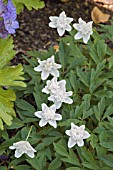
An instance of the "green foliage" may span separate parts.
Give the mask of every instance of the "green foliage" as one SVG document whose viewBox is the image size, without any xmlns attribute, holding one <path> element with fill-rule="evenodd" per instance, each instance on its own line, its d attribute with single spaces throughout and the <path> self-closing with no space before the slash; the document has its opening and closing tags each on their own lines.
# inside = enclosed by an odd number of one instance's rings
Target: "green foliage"
<svg viewBox="0 0 113 170">
<path fill-rule="evenodd" d="M 22 56 L 29 63 L 24 66 L 25 77 L 27 84 L 27 88 L 21 88 L 17 93 L 17 99 L 15 105 L 16 111 L 18 115 L 18 118 L 13 119 L 11 126 L 5 126 L 5 128 L 1 135 L 3 142 L 0 147 L 0 152 L 1 154 L 5 153 L 12 156 L 9 159 L 8 170 L 12 166 L 18 170 L 23 168 L 41 170 L 82 170 L 111 170 L 113 167 L 113 99 L 113 53 L 106 41 L 109 38 L 103 32 L 99 35 L 98 33 L 94 33 L 90 41 L 85 45 L 78 41 L 74 41 L 73 35 L 68 36 L 61 39 L 59 45 L 59 52 L 57 52 L 52 48 L 45 52 L 32 51 L 28 52 L 28 56 Z M 39 72 L 34 71 L 34 67 L 38 65 L 37 57 L 43 60 L 51 56 L 54 55 L 56 63 L 62 64 L 62 69 L 61 67 L 59 80 L 66 79 L 66 87 L 67 91 L 73 91 L 72 97 L 73 101 L 73 105 L 63 104 L 62 106 L 58 111 L 62 116 L 62 121 L 59 122 L 56 129 L 48 125 L 43 128 L 39 127 L 39 119 L 33 113 L 41 110 L 41 104 L 45 103 L 49 105 L 53 104 L 47 99 L 49 95 L 42 93 L 42 89 L 46 86 L 46 81 L 41 81 L 41 76 Z M 92 136 L 84 141 L 84 146 L 79 148 L 76 144 L 72 149 L 67 148 L 68 137 L 65 133 L 66 129 L 70 129 L 71 122 L 72 122 L 79 126 L 81 125 L 85 125 L 86 129 Z M 13 154 L 8 148 L 6 153 L 4 150 L 14 143 L 20 140 L 25 140 L 31 126 L 32 124 L 32 130 L 28 140 L 30 143 L 37 151 L 34 158 L 32 159 L 25 155 L 18 159 L 15 159 Z M 12 77 L 6 82 L 2 77 L 2 82 L 5 82 L 5 84 L 14 86 L 18 83 L 23 86 L 20 82 L 21 78 L 21 68 L 19 73 L 16 70 L 13 76 L 13 72 L 8 75 Z M 13 109 L 13 102 L 15 99 L 15 95 L 8 88 L 7 92 L 11 93 L 11 96 L 8 95 L 7 107 Z M 12 69 L 9 67 L 2 67 L 0 72 L 1 76 L 7 75 L 1 70 L 5 69 Z M 15 136 L 10 139 L 8 132 L 12 132 L 12 129 Z M 10 117 L 4 121 L 9 125 L 11 122 L 11 117 Z M 5 99 L 5 95 L 4 93 L 3 104 Z M 101 30 L 105 30 L 104 26 Z M 66 44 L 70 42 L 70 46 Z M 1 87 L 0 91 L 4 91 Z M 15 69 L 20 67 L 18 65 Z"/>
<path fill-rule="evenodd" d="M 14 57 L 15 53 L 15 52 L 13 49 L 14 45 L 13 44 L 13 40 L 10 38 L 6 38 L 8 39 L 0 39 L 0 78 L 1 76 L 0 81 L 0 129 L 3 130 L 4 128 L 3 123 L 4 121 L 7 125 L 11 125 L 13 117 L 14 116 L 16 115 L 14 109 L 14 101 L 16 100 L 16 96 L 14 91 L 11 88 L 10 90 L 10 86 L 19 86 L 24 87 L 26 86 L 24 82 L 21 81 L 25 79 L 22 77 L 23 73 L 23 69 L 21 65 L 15 66 L 9 66 L 7 65 L 12 58 Z M 3 88 L 6 87 L 6 89 Z"/>
<path fill-rule="evenodd" d="M 25 1 L 21 0 L 13 0 L 13 2 L 17 10 L 17 13 L 20 13 L 24 8 L 25 5 L 28 10 L 32 10 L 32 8 L 36 9 L 36 10 L 40 9 L 44 7 L 44 2 L 41 0 L 23 0 Z"/>
</svg>

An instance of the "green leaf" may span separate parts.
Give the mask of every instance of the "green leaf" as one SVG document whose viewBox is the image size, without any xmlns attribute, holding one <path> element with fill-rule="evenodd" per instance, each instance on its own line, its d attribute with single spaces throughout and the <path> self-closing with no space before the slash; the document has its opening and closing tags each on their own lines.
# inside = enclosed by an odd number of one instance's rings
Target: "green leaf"
<svg viewBox="0 0 113 170">
<path fill-rule="evenodd" d="M 48 168 L 48 170 L 54 170 L 52 169 L 56 170 L 58 167 L 59 169 L 62 163 L 60 159 L 60 157 L 56 157 L 50 164 Z"/>
<path fill-rule="evenodd" d="M 62 66 L 62 68 L 61 68 L 63 71 L 64 73 L 64 70 L 66 67 L 68 61 L 69 51 L 69 47 L 61 41 L 60 40 L 59 49 L 60 49 L 59 52 L 59 59 Z"/>
<path fill-rule="evenodd" d="M 44 7 L 44 2 L 40 0 L 35 1 L 33 0 L 28 0 L 30 1 L 26 0 L 22 1 L 24 0 L 13 0 L 13 2 L 17 10 L 17 13 L 20 13 L 24 8 L 24 6 L 26 6 L 28 10 L 32 10 L 32 8 L 36 9 L 36 10 L 40 9 Z"/>
<path fill-rule="evenodd" d="M 110 70 L 113 66 L 113 54 L 109 59 L 109 68 Z"/>
<path fill-rule="evenodd" d="M 107 46 L 104 41 L 105 40 L 99 40 L 97 43 L 97 52 L 100 59 L 101 61 L 103 59 L 106 53 L 107 47 Z"/>
<path fill-rule="evenodd" d="M 98 57 L 97 52 L 94 46 L 93 45 L 91 49 L 90 47 L 90 52 L 89 53 L 91 57 L 97 65 L 99 62 L 100 62 Z"/>
<path fill-rule="evenodd" d="M 17 100 L 16 99 L 15 93 L 11 90 L 7 89 L 9 90 L 3 90 L 1 87 L 0 90 L 0 119 L 1 117 L 0 122 L 0 129 L 3 130 L 3 125 L 2 121 L 4 121 L 7 125 L 11 125 L 13 117 L 11 116 L 15 116 L 15 111 L 13 109 L 13 105 L 14 107 L 13 101 Z"/>
<path fill-rule="evenodd" d="M 68 157 L 64 158 L 61 158 L 62 161 L 69 163 L 73 165 L 75 165 L 81 167 L 81 165 L 77 157 L 71 148 L 69 151 L 69 153 Z"/>
<path fill-rule="evenodd" d="M 22 110 L 27 111 L 28 112 L 28 116 L 29 116 L 29 112 L 32 112 L 32 117 L 33 115 L 33 114 L 35 111 L 34 107 L 32 105 L 26 101 L 22 99 L 18 99 L 16 102 L 16 106 Z M 30 114 L 30 116 L 31 116 L 31 115 Z"/>
<path fill-rule="evenodd" d="M 21 81 L 25 79 L 21 76 L 25 73 L 23 73 L 23 69 L 22 65 L 17 65 L 19 66 L 6 67 L 0 70 L 0 78 L 1 76 L 0 81 L 0 86 L 17 86 L 26 87 L 26 84 L 23 82 Z"/>
<path fill-rule="evenodd" d="M 104 115 L 102 119 L 103 120 L 108 116 L 110 116 L 113 112 L 113 107 L 112 103 L 109 107 L 108 105 L 108 109 L 107 107 L 105 114 L 104 112 Z"/>
<path fill-rule="evenodd" d="M 68 157 L 68 153 L 66 149 L 66 147 L 65 149 L 62 145 L 56 144 L 54 142 L 54 148 L 56 152 L 60 155 L 67 157 Z"/>
<path fill-rule="evenodd" d="M 81 147 L 81 153 L 86 160 L 91 164 L 92 164 L 92 165 L 95 169 L 99 170 L 98 164 L 97 163 L 93 157 L 90 151 L 84 147 Z"/>
<path fill-rule="evenodd" d="M 79 77 L 81 82 L 86 86 L 89 87 L 89 83 L 87 75 L 80 69 L 78 68 L 76 69 L 77 73 L 78 77 Z"/>
<path fill-rule="evenodd" d="M 7 127 L 7 129 L 15 129 L 20 128 L 24 126 L 24 123 L 20 120 L 18 118 L 14 118 L 12 122 L 11 126 Z"/>
<path fill-rule="evenodd" d="M 100 120 L 102 115 L 105 109 L 105 98 L 103 97 L 100 101 L 97 106 L 94 106 L 94 112 L 96 117 L 99 122 Z"/>
<path fill-rule="evenodd" d="M 104 163 L 110 167 L 112 167 L 113 169 L 113 155 L 112 154 L 108 154 L 104 156 L 99 156 L 99 157 Z"/>
<path fill-rule="evenodd" d="M 19 165 L 14 167 L 15 169 L 16 170 L 24 170 L 24 169 L 28 170 L 32 170 L 30 166 L 26 165 Z"/>
<path fill-rule="evenodd" d="M 39 160 L 36 156 L 32 159 L 26 159 L 27 162 L 36 170 L 42 170 Z"/>
<path fill-rule="evenodd" d="M 42 93 L 42 91 L 41 87 L 37 86 L 34 87 L 35 92 L 33 93 L 36 103 L 37 106 L 40 111 L 42 109 L 41 106 L 42 103 L 46 103 L 45 99 L 46 101 L 46 97 L 45 94 Z"/>
<path fill-rule="evenodd" d="M 87 162 L 83 162 L 82 165 L 87 168 L 91 170 L 95 170 L 95 166 L 91 163 Z M 101 170 L 99 168 L 96 170 Z"/>
<path fill-rule="evenodd" d="M 91 134 L 90 141 L 90 143 L 94 150 L 95 147 L 96 148 L 98 140 L 98 138 L 95 134 Z"/>
<path fill-rule="evenodd" d="M 0 39 L 0 69 L 4 67 L 11 59 L 13 59 L 16 53 L 13 49 L 14 45 L 13 44 L 13 39 L 10 37 L 6 39 Z M 8 75 L 8 72 L 7 73 Z"/>
<path fill-rule="evenodd" d="M 71 168 L 66 168 L 66 170 L 83 170 L 83 169 L 76 167 L 69 167 Z"/>
</svg>

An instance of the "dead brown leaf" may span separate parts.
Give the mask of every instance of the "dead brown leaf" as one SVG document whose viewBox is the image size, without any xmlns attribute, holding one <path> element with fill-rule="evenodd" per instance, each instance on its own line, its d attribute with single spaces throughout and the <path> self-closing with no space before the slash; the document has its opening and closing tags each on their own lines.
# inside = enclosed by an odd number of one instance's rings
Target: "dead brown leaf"
<svg viewBox="0 0 113 170">
<path fill-rule="evenodd" d="M 99 23 L 104 23 L 108 21 L 110 17 L 110 15 L 108 14 L 103 13 L 99 8 L 95 6 L 91 12 L 91 17 L 94 22 L 94 23 L 98 24 Z"/>
<path fill-rule="evenodd" d="M 105 4 L 112 5 L 113 4 L 113 0 L 94 0 L 94 2 L 97 2 Z"/>
<path fill-rule="evenodd" d="M 54 45 L 53 47 L 57 53 L 59 50 L 59 46 L 58 45 Z"/>
</svg>

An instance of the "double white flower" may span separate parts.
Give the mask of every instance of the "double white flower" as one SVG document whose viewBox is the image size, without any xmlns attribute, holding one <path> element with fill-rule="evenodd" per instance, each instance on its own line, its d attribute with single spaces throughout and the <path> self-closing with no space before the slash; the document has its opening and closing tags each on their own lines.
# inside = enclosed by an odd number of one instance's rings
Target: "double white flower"
<svg viewBox="0 0 113 170">
<path fill-rule="evenodd" d="M 42 105 L 42 111 L 38 111 L 34 113 L 36 117 L 37 115 L 38 118 L 42 118 L 41 119 L 39 123 L 39 126 L 42 127 L 46 125 L 48 123 L 55 128 L 57 128 L 57 124 L 56 121 L 58 121 L 62 120 L 62 116 L 61 115 L 56 113 L 56 107 L 57 106 L 53 105 L 49 107 L 44 103 Z"/>
<path fill-rule="evenodd" d="M 57 109 L 59 109 L 64 101 L 64 103 L 72 104 L 73 102 L 73 101 L 69 96 L 73 95 L 72 94 L 72 91 L 66 92 L 66 88 L 65 85 L 66 87 L 66 82 L 65 80 L 57 81 L 57 77 L 55 77 L 51 80 L 48 80 L 47 83 L 47 87 L 46 85 L 44 89 L 42 89 L 42 93 L 43 92 L 47 94 L 50 94 L 50 98 L 49 96 L 48 99 L 49 101 L 53 101 L 56 106 Z"/>
<path fill-rule="evenodd" d="M 42 80 L 46 80 L 49 76 L 50 74 L 54 76 L 59 77 L 59 72 L 60 71 L 56 70 L 61 68 L 61 65 L 56 63 L 55 64 L 54 58 L 54 54 L 53 56 L 49 58 L 46 60 L 41 61 L 39 58 L 38 61 L 40 65 L 34 68 L 35 71 L 41 72 L 41 78 Z"/>
<path fill-rule="evenodd" d="M 71 29 L 70 23 L 74 20 L 72 19 L 74 18 L 66 17 L 66 15 L 64 11 L 58 16 L 60 17 L 54 16 L 50 16 L 49 18 L 51 22 L 49 24 L 50 27 L 53 28 L 57 28 L 57 29 L 59 36 L 62 36 L 65 32 L 66 31 L 71 31 L 72 27 Z"/>
<path fill-rule="evenodd" d="M 69 137 L 70 135 L 68 143 L 68 147 L 71 148 L 76 144 L 80 147 L 81 147 L 85 144 L 84 143 L 83 139 L 86 139 L 90 137 L 90 134 L 86 131 L 85 130 L 85 125 L 82 125 L 79 127 L 73 123 L 71 123 L 71 129 L 70 130 L 66 130 L 66 133 Z"/>
<path fill-rule="evenodd" d="M 37 152 L 30 144 L 28 141 L 20 141 L 12 144 L 14 145 L 9 147 L 11 150 L 16 149 L 15 152 L 15 157 L 17 158 L 21 157 L 24 153 L 26 154 L 31 158 L 35 157 L 34 156 L 34 152 Z"/>
<path fill-rule="evenodd" d="M 79 20 L 79 24 L 75 23 L 74 25 L 73 23 L 73 26 L 78 32 L 74 37 L 75 40 L 83 38 L 83 41 L 86 45 L 89 39 L 90 39 L 90 35 L 94 34 L 93 33 L 92 28 L 93 21 L 91 21 L 87 23 L 80 18 L 79 18 L 78 22 Z"/>
</svg>

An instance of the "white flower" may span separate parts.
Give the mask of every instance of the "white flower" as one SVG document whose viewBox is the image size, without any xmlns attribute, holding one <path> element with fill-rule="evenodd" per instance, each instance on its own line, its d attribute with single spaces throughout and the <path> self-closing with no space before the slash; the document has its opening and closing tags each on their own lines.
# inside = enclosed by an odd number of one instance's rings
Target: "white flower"
<svg viewBox="0 0 113 170">
<path fill-rule="evenodd" d="M 93 21 L 91 21 L 87 23 L 80 18 L 79 19 L 79 24 L 75 24 L 77 23 L 73 24 L 73 27 L 79 32 L 74 36 L 75 40 L 83 38 L 83 41 L 86 45 L 89 39 L 90 39 L 90 35 L 93 34 L 92 27 L 92 25 Z"/>
<path fill-rule="evenodd" d="M 14 149 L 16 149 L 15 153 L 15 157 L 17 158 L 21 157 L 24 153 L 26 154 L 31 158 L 35 157 L 34 156 L 34 152 L 37 152 L 30 144 L 28 141 L 20 141 L 12 144 L 14 145 L 9 147 L 9 148 L 13 150 Z"/>
<path fill-rule="evenodd" d="M 36 117 L 37 115 L 38 118 L 42 118 L 41 119 L 39 123 L 39 126 L 42 127 L 46 125 L 48 123 L 55 128 L 57 127 L 57 125 L 56 121 L 62 120 L 62 116 L 59 114 L 55 113 L 56 111 L 56 107 L 57 106 L 53 105 L 49 107 L 44 103 L 42 105 L 42 111 L 38 111 L 34 113 Z"/>
<path fill-rule="evenodd" d="M 57 29 L 59 36 L 61 36 L 65 33 L 65 29 L 67 31 L 71 31 L 72 27 L 71 29 L 70 23 L 74 20 L 72 19 L 74 18 L 66 17 L 66 15 L 64 11 L 61 13 L 60 13 L 59 17 L 55 16 L 50 16 L 49 18 L 51 21 L 49 24 L 50 27 L 53 28 L 57 28 Z"/>
<path fill-rule="evenodd" d="M 46 87 L 42 89 L 42 93 L 43 92 L 47 94 L 50 94 L 48 93 L 53 94 L 55 93 L 56 95 L 56 92 L 58 89 L 65 88 L 66 82 L 65 80 L 57 81 L 57 77 L 53 77 L 53 79 L 52 80 L 48 80 L 46 83 L 48 85 L 44 86 Z"/>
<path fill-rule="evenodd" d="M 54 55 L 50 58 L 49 58 L 46 60 L 41 61 L 39 58 L 38 61 L 40 65 L 34 68 L 35 71 L 41 72 L 41 76 L 42 80 L 46 80 L 50 74 L 54 76 L 59 77 L 59 72 L 60 71 L 56 70 L 61 68 L 61 65 L 60 64 L 56 64 L 54 60 Z"/>
<path fill-rule="evenodd" d="M 72 94 L 72 91 L 66 92 L 66 91 L 65 87 L 64 90 L 62 87 L 60 90 L 59 88 L 56 92 L 56 93 L 53 94 L 49 97 L 48 98 L 49 101 L 53 101 L 56 106 L 57 109 L 59 109 L 64 101 L 64 103 L 72 104 L 73 102 L 73 101 L 69 96 L 73 95 Z"/>
<path fill-rule="evenodd" d="M 70 130 L 66 130 L 66 133 L 69 137 L 70 135 L 68 143 L 68 147 L 71 148 L 76 144 L 80 147 L 81 147 L 85 144 L 84 143 L 83 139 L 86 139 L 90 137 L 90 134 L 86 131 L 85 130 L 85 125 L 82 125 L 79 127 L 73 123 L 71 123 L 71 129 Z"/>
</svg>

